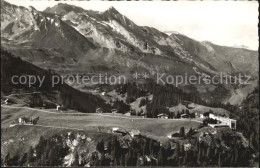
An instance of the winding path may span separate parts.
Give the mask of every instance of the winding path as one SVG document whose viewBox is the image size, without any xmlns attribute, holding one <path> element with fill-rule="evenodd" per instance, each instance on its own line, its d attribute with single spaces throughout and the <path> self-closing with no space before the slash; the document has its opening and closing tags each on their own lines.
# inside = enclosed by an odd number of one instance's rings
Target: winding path
<svg viewBox="0 0 260 168">
<path fill-rule="evenodd" d="M 11 94 L 6 96 L 2 96 L 5 97 L 15 96 L 24 95 L 30 95 L 35 94 L 48 93 L 57 93 L 60 91 L 50 91 L 48 92 L 35 92 L 25 93 L 15 94 Z"/>
</svg>

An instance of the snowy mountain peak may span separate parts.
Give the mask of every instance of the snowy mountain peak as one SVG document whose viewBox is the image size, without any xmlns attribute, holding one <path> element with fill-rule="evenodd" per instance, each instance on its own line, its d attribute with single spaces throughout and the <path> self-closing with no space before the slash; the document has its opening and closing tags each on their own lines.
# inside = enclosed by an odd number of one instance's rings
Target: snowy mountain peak
<svg viewBox="0 0 260 168">
<path fill-rule="evenodd" d="M 38 12 L 34 7 L 30 6 L 29 5 L 28 10 L 31 12 Z"/>
<path fill-rule="evenodd" d="M 246 49 L 251 49 L 247 46 L 243 45 L 235 45 L 231 47 Z"/>
<path fill-rule="evenodd" d="M 58 4 L 52 7 L 49 7 L 44 10 L 44 12 L 57 14 L 60 15 L 64 15 L 72 11 L 77 12 L 75 13 L 79 13 L 84 11 L 84 9 L 76 6 L 71 5 L 64 3 L 58 3 Z"/>
<path fill-rule="evenodd" d="M 107 11 L 114 13 L 119 13 L 112 5 Z"/>
<path fill-rule="evenodd" d="M 177 31 L 164 31 L 164 33 L 170 36 L 170 35 L 175 34 L 181 34 Z"/>
</svg>

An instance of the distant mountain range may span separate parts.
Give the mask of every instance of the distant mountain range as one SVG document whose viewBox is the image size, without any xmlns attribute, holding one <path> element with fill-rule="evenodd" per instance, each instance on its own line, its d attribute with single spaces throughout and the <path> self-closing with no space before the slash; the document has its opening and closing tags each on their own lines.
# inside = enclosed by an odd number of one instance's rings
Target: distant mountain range
<svg viewBox="0 0 260 168">
<path fill-rule="evenodd" d="M 129 76 L 136 71 L 153 73 L 157 72 L 175 75 L 198 75 L 197 72 L 211 76 L 221 72 L 228 75 L 236 75 L 240 73 L 251 75 L 254 81 L 258 81 L 258 52 L 242 48 L 221 46 L 208 42 L 199 42 L 174 31 L 166 32 L 162 32 L 154 28 L 145 26 L 139 26 L 112 7 L 103 12 L 92 11 L 71 5 L 60 3 L 41 12 L 32 7 L 27 8 L 16 6 L 1 0 L 1 47 L 29 62 L 46 69 L 53 69 L 59 73 L 71 73 L 100 72 L 124 74 Z M 222 86 L 224 89 L 230 91 L 227 97 L 222 101 L 228 101 L 229 97 L 238 89 L 237 86 Z M 213 92 L 216 86 L 210 85 L 203 88 L 195 86 L 201 92 Z"/>
</svg>

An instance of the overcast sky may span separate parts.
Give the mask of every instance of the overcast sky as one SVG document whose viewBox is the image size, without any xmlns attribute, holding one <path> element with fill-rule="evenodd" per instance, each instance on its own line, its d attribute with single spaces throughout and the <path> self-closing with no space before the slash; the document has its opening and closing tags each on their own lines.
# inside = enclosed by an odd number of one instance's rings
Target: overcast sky
<svg viewBox="0 0 260 168">
<path fill-rule="evenodd" d="M 139 25 L 144 25 L 154 27 L 162 31 L 177 31 L 199 41 L 210 41 L 216 44 L 228 46 L 241 45 L 247 46 L 251 49 L 258 50 L 258 1 L 244 1 L 57 1 L 45 1 L 43 0 L 39 1 L 17 0 L 7 0 L 7 2 L 21 6 L 26 6 L 24 7 L 32 6 L 41 11 L 50 6 L 50 7 L 62 2 L 65 3 L 81 7 L 85 9 L 90 9 L 98 11 L 103 11 L 112 6 L 116 8 L 120 12 Z"/>
</svg>

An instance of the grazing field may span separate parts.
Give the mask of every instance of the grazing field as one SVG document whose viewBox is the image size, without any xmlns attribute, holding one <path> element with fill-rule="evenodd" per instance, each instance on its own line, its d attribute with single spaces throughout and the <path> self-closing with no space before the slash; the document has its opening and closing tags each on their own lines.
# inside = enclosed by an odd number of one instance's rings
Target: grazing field
<svg viewBox="0 0 260 168">
<path fill-rule="evenodd" d="M 2 109 L 1 118 L 2 116 L 1 123 L 2 128 L 8 128 L 13 121 L 20 117 L 30 117 L 35 118 L 39 116 L 40 118 L 36 125 L 28 126 L 14 126 L 17 127 L 34 127 L 36 132 L 37 127 L 45 127 L 45 129 L 49 129 L 53 128 L 60 129 L 70 129 L 87 131 L 92 132 L 105 132 L 103 133 L 111 132 L 111 127 L 118 127 L 124 130 L 129 130 L 136 129 L 140 130 L 142 134 L 155 139 L 163 141 L 167 139 L 167 134 L 174 132 L 178 132 L 183 125 L 187 131 L 191 128 L 197 128 L 201 122 L 197 120 L 181 119 L 163 119 L 141 118 L 134 116 L 129 117 L 123 115 L 103 114 L 96 114 L 78 113 L 74 111 L 70 110 L 65 113 L 62 113 L 54 110 L 44 109 L 32 109 L 24 107 L 12 107 L 4 106 L 0 108 Z"/>
</svg>

